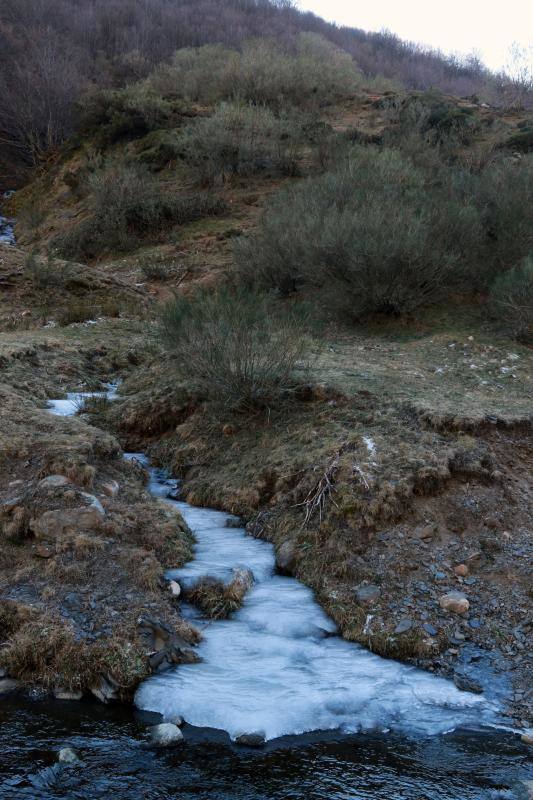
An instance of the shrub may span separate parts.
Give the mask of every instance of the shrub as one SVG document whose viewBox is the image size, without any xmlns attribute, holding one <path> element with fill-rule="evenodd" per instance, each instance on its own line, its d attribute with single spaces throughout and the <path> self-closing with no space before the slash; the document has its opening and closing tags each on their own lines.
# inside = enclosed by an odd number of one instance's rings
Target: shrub
<svg viewBox="0 0 533 800">
<path fill-rule="evenodd" d="M 479 130 L 480 124 L 471 106 L 460 106 L 435 89 L 417 94 L 412 94 L 402 97 L 394 96 L 387 104 L 390 112 L 391 120 L 395 123 L 397 136 L 404 136 L 406 132 L 418 131 L 418 133 L 433 144 L 438 144 L 451 138 L 463 144 L 469 144 L 474 133 Z"/>
<path fill-rule="evenodd" d="M 288 293 L 305 284 L 319 287 L 350 314 L 357 317 L 370 313 L 408 313 L 423 305 L 440 299 L 466 279 L 461 264 L 464 254 L 475 245 L 481 233 L 476 209 L 426 180 L 423 172 L 398 151 L 356 147 L 349 162 L 337 171 L 306 181 L 274 198 L 255 237 L 236 242 L 236 257 L 239 270 L 248 279 Z"/>
<path fill-rule="evenodd" d="M 230 406 L 245 409 L 265 402 L 280 391 L 287 390 L 293 385 L 293 372 L 308 348 L 305 333 L 306 318 L 301 309 L 273 305 L 270 296 L 251 290 L 222 288 L 213 293 L 201 291 L 190 297 L 176 296 L 161 312 L 161 336 L 173 358 L 178 372 L 208 398 Z"/>
<path fill-rule="evenodd" d="M 525 125 L 521 126 L 510 134 L 507 140 L 504 144 L 505 147 L 521 153 L 529 153 L 533 152 L 533 123 L 526 123 Z"/>
<path fill-rule="evenodd" d="M 496 273 L 510 268 L 533 250 L 533 157 L 532 153 L 516 161 L 504 157 L 496 160 L 479 174 L 471 177 L 467 188 L 479 210 L 485 233 L 485 244 L 483 256 L 488 278 L 492 281 Z"/>
<path fill-rule="evenodd" d="M 507 272 L 497 277 L 491 291 L 491 303 L 496 314 L 505 321 L 518 339 L 528 342 L 533 342 L 533 255 L 531 255 Z"/>
<path fill-rule="evenodd" d="M 181 138 L 181 155 L 185 162 L 195 170 L 199 182 L 205 185 L 212 185 L 234 174 L 248 175 L 268 169 L 275 169 L 287 174 L 295 174 L 297 167 L 297 155 L 301 138 L 301 133 L 297 121 L 286 117 L 278 118 L 267 108 L 231 103 L 224 103 L 217 107 L 212 116 L 198 119 L 185 129 Z"/>
<path fill-rule="evenodd" d="M 68 232 L 55 238 L 54 245 L 66 258 L 95 258 L 106 252 L 122 252 L 133 248 L 143 239 L 156 237 L 166 228 L 175 224 L 184 224 L 211 215 L 222 213 L 225 209 L 224 202 L 204 191 L 182 196 L 161 194 L 158 184 L 150 174 L 137 168 L 117 166 L 105 168 L 94 173 L 88 180 L 93 215 Z"/>
<path fill-rule="evenodd" d="M 100 144 L 105 146 L 124 139 L 140 138 L 155 130 L 168 126 L 178 110 L 171 103 L 141 84 L 134 84 L 123 89 L 115 90 L 104 89 L 87 94 L 80 102 L 81 126 L 85 131 L 96 133 Z"/>
<path fill-rule="evenodd" d="M 259 105 L 264 104 L 277 108 L 291 106 L 302 107 L 317 107 L 354 94 L 362 84 L 362 78 L 350 55 L 318 35 L 311 33 L 303 33 L 296 37 L 293 51 L 282 48 L 275 41 L 262 39 L 245 42 L 241 52 L 217 45 L 178 50 L 171 65 L 159 68 L 148 80 L 148 87 L 166 96 L 179 96 L 187 99 L 211 104 L 221 100 L 237 99 Z"/>
<path fill-rule="evenodd" d="M 63 286 L 67 278 L 67 272 L 69 272 L 64 265 L 59 265 L 50 254 L 46 259 L 39 257 L 32 251 L 27 256 L 25 261 L 24 272 L 30 281 L 37 289 L 46 290 Z"/>
</svg>

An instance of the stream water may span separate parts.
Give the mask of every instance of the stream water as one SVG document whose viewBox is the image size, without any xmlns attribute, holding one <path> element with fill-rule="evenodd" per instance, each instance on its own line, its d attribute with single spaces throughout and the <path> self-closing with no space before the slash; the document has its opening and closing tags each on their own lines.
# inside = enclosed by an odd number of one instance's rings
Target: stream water
<svg viewBox="0 0 533 800">
<path fill-rule="evenodd" d="M 14 220 L 3 216 L 0 213 L 0 244 L 15 245 Z M 2 195 L 3 199 L 8 199 L 14 193 L 10 192 L 6 192 Z"/>
<path fill-rule="evenodd" d="M 150 469 L 150 491 L 178 508 L 196 536 L 195 560 L 168 575 L 184 584 L 208 574 L 228 581 L 237 567 L 251 569 L 256 580 L 240 611 L 227 620 L 207 623 L 189 606 L 182 609 L 205 630 L 199 653 L 204 661 L 154 676 L 141 685 L 136 696 L 137 711 L 85 703 L 53 703 L 21 698 L 3 701 L 0 707 L 0 797 L 85 798 L 244 798 L 251 800 L 271 798 L 440 800 L 470 798 L 527 798 L 524 780 L 533 776 L 527 765 L 527 747 L 514 735 L 494 728 L 498 722 L 498 684 L 481 696 L 459 691 L 453 683 L 397 662 L 382 659 L 336 636 L 334 624 L 319 607 L 309 589 L 293 579 L 276 575 L 273 546 L 250 536 L 227 515 L 167 498 L 177 485 L 164 472 Z M 179 714 L 185 718 L 185 745 L 173 751 L 152 751 L 145 746 L 143 733 L 148 716 L 155 721 Z M 67 744 L 79 750 L 83 763 L 59 769 L 50 769 L 56 750 Z M 233 745 L 231 738 L 258 731 L 269 741 L 259 752 Z M 79 409 L 83 395 L 70 394 L 66 400 L 50 401 L 51 412 L 67 416 Z M 129 454 L 127 458 L 137 458 L 149 467 L 143 454 Z M 109 386 L 106 393 L 113 397 L 116 387 Z"/>
</svg>

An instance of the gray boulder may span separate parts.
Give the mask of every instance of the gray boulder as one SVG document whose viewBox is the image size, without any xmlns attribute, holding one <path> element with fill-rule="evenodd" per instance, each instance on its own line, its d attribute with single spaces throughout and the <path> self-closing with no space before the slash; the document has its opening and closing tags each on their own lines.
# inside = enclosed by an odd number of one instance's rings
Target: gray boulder
<svg viewBox="0 0 533 800">
<path fill-rule="evenodd" d="M 153 746 L 162 747 L 176 746 L 184 741 L 183 734 L 177 725 L 168 722 L 153 726 L 150 730 L 150 742 Z"/>
</svg>

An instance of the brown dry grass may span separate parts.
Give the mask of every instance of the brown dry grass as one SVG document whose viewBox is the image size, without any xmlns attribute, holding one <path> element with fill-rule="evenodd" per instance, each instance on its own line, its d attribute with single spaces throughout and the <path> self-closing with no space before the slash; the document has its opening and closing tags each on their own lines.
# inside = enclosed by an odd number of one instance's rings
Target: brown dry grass
<svg viewBox="0 0 533 800">
<path fill-rule="evenodd" d="M 252 582 L 251 576 L 244 574 L 238 574 L 227 584 L 210 576 L 203 577 L 195 584 L 184 592 L 186 600 L 200 609 L 204 615 L 211 619 L 225 619 L 240 608 Z"/>
</svg>

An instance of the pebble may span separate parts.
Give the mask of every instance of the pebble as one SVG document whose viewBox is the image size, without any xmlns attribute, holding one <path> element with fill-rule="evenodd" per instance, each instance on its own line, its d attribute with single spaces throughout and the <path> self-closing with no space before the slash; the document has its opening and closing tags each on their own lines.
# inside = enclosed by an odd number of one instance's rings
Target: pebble
<svg viewBox="0 0 533 800">
<path fill-rule="evenodd" d="M 365 586 L 361 586 L 356 589 L 356 598 L 359 603 L 365 603 L 363 604 L 371 603 L 375 601 L 380 597 L 381 591 L 379 586 L 370 584 Z"/>
<path fill-rule="evenodd" d="M 462 563 L 463 564 L 458 564 L 454 569 L 454 573 L 458 576 L 463 577 L 467 576 L 469 572 L 469 569 L 467 565 Z"/>
<path fill-rule="evenodd" d="M 411 630 L 414 622 L 410 619 L 407 618 L 400 621 L 396 627 L 394 631 L 395 634 L 402 634 Z"/>
<path fill-rule="evenodd" d="M 425 623 L 423 626 L 424 631 L 430 635 L 431 636 L 436 636 L 438 632 L 437 628 L 429 623 Z"/>
<path fill-rule="evenodd" d="M 453 612 L 459 614 L 467 613 L 470 607 L 469 602 L 465 595 L 459 592 L 451 591 L 444 595 L 439 600 L 439 604 L 444 610 Z"/>
</svg>

